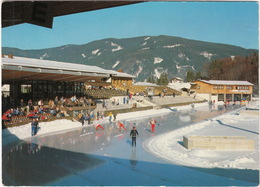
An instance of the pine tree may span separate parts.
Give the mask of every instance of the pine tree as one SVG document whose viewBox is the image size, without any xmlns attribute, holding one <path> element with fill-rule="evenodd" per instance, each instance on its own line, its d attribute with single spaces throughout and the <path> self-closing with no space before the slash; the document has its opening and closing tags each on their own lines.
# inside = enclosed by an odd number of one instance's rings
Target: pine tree
<svg viewBox="0 0 260 187">
<path fill-rule="evenodd" d="M 195 77 L 193 71 L 189 70 L 188 71 L 186 77 L 186 82 L 191 82 L 195 80 Z"/>
<path fill-rule="evenodd" d="M 162 73 L 160 76 L 159 80 L 158 78 L 156 84 L 159 85 L 164 85 L 164 86 L 168 85 L 169 82 L 168 75 L 167 73 Z"/>
</svg>

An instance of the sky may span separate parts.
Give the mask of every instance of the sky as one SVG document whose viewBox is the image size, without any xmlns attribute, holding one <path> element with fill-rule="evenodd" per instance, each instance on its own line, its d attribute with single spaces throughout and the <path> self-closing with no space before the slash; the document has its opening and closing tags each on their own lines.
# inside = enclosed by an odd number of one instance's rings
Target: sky
<svg viewBox="0 0 260 187">
<path fill-rule="evenodd" d="M 259 49 L 258 32 L 259 25 L 258 18 L 258 2 L 146 2 L 136 4 L 74 14 L 65 16 L 55 17 L 53 23 L 53 28 L 51 29 L 29 24 L 22 24 L 4 28 L 2 30 L 2 47 L 15 47 L 21 49 L 40 49 L 56 47 L 71 44 L 85 44 L 97 40 L 108 38 L 129 38 L 141 36 L 153 36 L 164 35 L 181 37 L 189 39 L 218 43 L 229 44 L 239 46 L 248 49 Z"/>
</svg>

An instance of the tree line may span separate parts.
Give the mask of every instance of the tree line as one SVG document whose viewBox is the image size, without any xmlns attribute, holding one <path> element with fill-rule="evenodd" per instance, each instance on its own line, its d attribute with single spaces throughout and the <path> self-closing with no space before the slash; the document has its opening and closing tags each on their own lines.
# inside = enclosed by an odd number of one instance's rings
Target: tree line
<svg viewBox="0 0 260 187">
<path fill-rule="evenodd" d="M 243 57 L 239 56 L 228 58 L 227 58 L 216 60 L 210 63 L 208 67 L 205 67 L 207 70 L 208 75 L 207 75 L 209 79 L 214 80 L 241 80 L 248 81 L 254 84 L 258 84 L 258 75 L 259 61 L 259 57 L 257 53 L 252 54 L 254 55 Z"/>
<path fill-rule="evenodd" d="M 208 64 L 203 67 L 203 73 L 190 70 L 187 71 L 185 82 L 192 82 L 198 79 L 215 80 L 241 80 L 250 82 L 256 85 L 258 85 L 259 81 L 258 82 L 259 74 L 258 76 L 259 66 L 259 57 L 257 53 L 252 54 L 254 55 L 244 57 L 238 56 L 234 56 L 232 57 L 215 60 Z M 168 74 L 166 73 L 162 73 L 159 79 L 152 76 L 147 79 L 147 82 L 154 83 L 158 85 L 168 85 L 169 81 Z"/>
</svg>

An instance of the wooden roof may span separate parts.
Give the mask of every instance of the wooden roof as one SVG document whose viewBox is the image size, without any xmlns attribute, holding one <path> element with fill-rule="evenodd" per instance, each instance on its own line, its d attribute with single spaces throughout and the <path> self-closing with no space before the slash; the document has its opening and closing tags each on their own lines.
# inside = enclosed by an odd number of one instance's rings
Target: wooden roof
<svg viewBox="0 0 260 187">
<path fill-rule="evenodd" d="M 142 2 L 140 1 L 113 1 L 109 0 L 107 1 L 6 1 L 2 3 L 2 27 L 6 27 L 18 24 L 25 23 L 29 23 L 45 27 L 52 28 L 53 22 L 53 17 L 60 16 L 88 11 L 89 11 L 120 6 L 132 4 Z"/>
</svg>

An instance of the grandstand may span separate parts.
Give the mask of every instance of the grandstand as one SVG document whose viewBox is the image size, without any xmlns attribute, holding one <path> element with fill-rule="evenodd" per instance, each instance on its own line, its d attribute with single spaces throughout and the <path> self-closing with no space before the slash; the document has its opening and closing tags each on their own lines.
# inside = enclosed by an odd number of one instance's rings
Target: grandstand
<svg viewBox="0 0 260 187">
<path fill-rule="evenodd" d="M 148 94 L 148 90 L 153 90 L 153 95 L 156 96 L 164 95 L 165 96 L 169 95 L 173 95 L 174 92 L 177 95 L 181 95 L 181 92 L 179 91 L 166 86 L 161 86 L 154 84 L 146 82 L 136 82 L 138 83 L 130 84 L 122 84 L 118 83 L 113 85 L 114 86 L 117 88 L 129 93 L 133 95 L 143 95 L 147 96 Z"/>
<path fill-rule="evenodd" d="M 85 94 L 88 98 L 97 99 L 108 99 L 112 97 L 121 96 L 127 96 L 127 93 L 126 92 L 119 89 L 87 89 L 85 90 Z"/>
<path fill-rule="evenodd" d="M 73 118 L 75 115 L 74 111 L 87 111 L 88 113 L 96 109 L 97 100 L 101 99 L 105 100 L 124 98 L 131 95 L 139 95 L 148 96 L 149 90 L 152 90 L 154 96 L 165 96 L 174 94 L 178 95 L 182 94 L 178 91 L 164 86 L 160 86 L 149 83 L 133 83 L 134 76 L 126 73 L 103 69 L 95 66 L 91 66 L 73 63 L 61 62 L 20 57 L 2 54 L 2 85 L 7 86 L 2 97 L 2 111 L 4 116 L 9 109 L 18 109 L 25 114 L 18 115 L 14 115 L 3 123 L 7 127 L 27 123 L 32 119 L 27 115 L 32 111 L 31 107 L 24 107 L 20 102 L 22 98 L 26 106 L 28 101 L 32 101 L 33 110 L 38 110 L 40 106 L 38 101 L 42 101 L 41 105 L 46 111 L 43 113 L 36 112 L 36 117 L 40 120 L 48 120 L 63 117 L 68 117 Z M 59 98 L 55 105 L 52 104 L 55 98 Z M 51 114 L 53 110 L 57 111 L 55 115 Z M 75 96 L 76 100 L 72 100 Z M 60 101 L 65 98 L 65 101 Z"/>
</svg>

